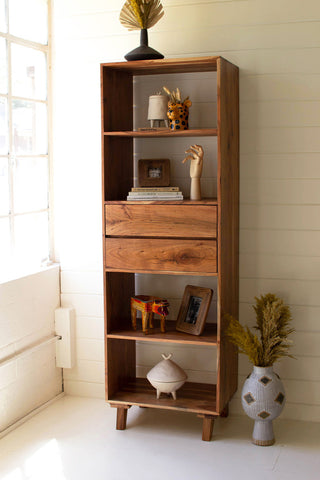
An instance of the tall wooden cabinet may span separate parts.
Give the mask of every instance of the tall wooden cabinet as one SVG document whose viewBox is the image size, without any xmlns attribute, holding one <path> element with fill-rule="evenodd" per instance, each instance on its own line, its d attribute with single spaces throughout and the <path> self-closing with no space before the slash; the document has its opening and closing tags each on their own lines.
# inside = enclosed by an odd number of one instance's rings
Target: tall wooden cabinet
<svg viewBox="0 0 320 480">
<path fill-rule="evenodd" d="M 227 414 L 229 401 L 237 388 L 237 352 L 225 336 L 226 322 L 224 316 L 227 312 L 238 318 L 238 265 L 239 127 L 238 68 L 221 57 L 201 57 L 195 58 L 141 61 L 101 64 L 103 229 L 104 261 L 106 400 L 110 405 L 117 408 L 117 429 L 126 428 L 127 409 L 133 405 L 189 412 L 193 412 L 203 418 L 203 440 L 210 440 L 214 417 Z M 197 143 L 209 136 L 217 139 L 217 198 L 209 198 L 199 201 L 153 201 L 127 202 L 126 197 L 132 186 L 134 173 L 133 159 L 135 138 L 153 139 L 155 148 L 160 137 L 197 137 Z M 135 294 L 135 273 L 153 274 L 217 276 L 217 325 L 207 325 L 201 337 L 175 331 L 174 321 L 166 333 L 155 333 L 145 336 L 140 330 L 132 331 L 130 316 L 130 297 Z M 160 85 L 165 85 L 165 75 L 173 73 L 186 73 L 216 72 L 217 87 L 217 124 L 207 128 L 200 128 L 183 131 L 134 131 L 133 126 L 133 83 L 136 76 L 159 75 Z M 154 389 L 147 380 L 136 376 L 136 340 L 148 342 L 163 342 L 164 347 L 168 344 L 193 345 L 210 347 L 217 354 L 217 379 L 215 384 L 188 382 L 178 391 L 177 400 L 163 396 L 157 401 Z"/>
</svg>

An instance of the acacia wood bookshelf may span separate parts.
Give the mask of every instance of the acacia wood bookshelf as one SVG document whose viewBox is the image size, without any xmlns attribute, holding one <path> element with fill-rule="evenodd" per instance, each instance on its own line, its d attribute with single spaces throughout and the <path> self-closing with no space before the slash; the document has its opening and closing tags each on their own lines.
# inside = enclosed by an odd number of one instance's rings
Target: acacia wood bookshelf
<svg viewBox="0 0 320 480">
<path fill-rule="evenodd" d="M 117 408 L 117 429 L 126 429 L 127 409 L 134 405 L 151 408 L 161 408 L 195 413 L 203 419 L 202 440 L 210 440 L 214 417 L 227 415 L 229 401 L 237 388 L 238 359 L 236 349 L 226 338 L 226 312 L 238 318 L 239 152 L 239 89 L 238 68 L 221 57 L 198 57 L 198 58 L 154 60 L 101 64 L 102 144 L 103 235 L 104 265 L 106 401 Z M 157 139 L 164 137 L 172 138 L 187 137 L 217 137 L 217 198 L 205 199 L 198 201 L 126 201 L 127 195 L 133 185 L 133 142 L 135 138 Z M 152 335 L 144 335 L 141 330 L 133 331 L 131 327 L 130 308 L 130 297 L 135 294 L 135 273 L 155 274 L 212 276 L 217 278 L 217 325 L 208 324 L 200 337 L 176 331 L 174 321 L 167 323 L 167 333 L 155 329 Z M 217 72 L 217 124 L 209 128 L 200 128 L 183 131 L 137 131 L 133 129 L 133 79 L 139 75 L 157 75 L 193 73 Z M 177 400 L 162 396 L 157 399 L 153 388 L 146 379 L 136 377 L 136 341 L 155 343 L 205 346 L 215 349 L 217 353 L 217 384 L 187 382 L 179 391 Z"/>
</svg>

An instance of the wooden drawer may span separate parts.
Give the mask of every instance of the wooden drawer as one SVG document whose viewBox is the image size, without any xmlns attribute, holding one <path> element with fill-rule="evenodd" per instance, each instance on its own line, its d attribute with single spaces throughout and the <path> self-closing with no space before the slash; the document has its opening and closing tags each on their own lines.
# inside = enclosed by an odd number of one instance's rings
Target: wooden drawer
<svg viewBox="0 0 320 480">
<path fill-rule="evenodd" d="M 106 229 L 106 236 L 145 237 L 143 236 L 153 237 L 216 238 L 217 236 L 217 207 L 213 205 L 175 205 L 173 204 L 159 205 L 142 204 L 144 205 L 112 204 L 107 204 L 105 207 Z"/>
<path fill-rule="evenodd" d="M 105 261 L 105 268 L 109 271 L 143 272 L 183 273 L 181 272 L 203 275 L 214 275 L 217 271 L 217 249 L 215 240 L 192 240 L 178 239 L 173 241 L 169 239 L 122 238 L 106 238 Z"/>
</svg>

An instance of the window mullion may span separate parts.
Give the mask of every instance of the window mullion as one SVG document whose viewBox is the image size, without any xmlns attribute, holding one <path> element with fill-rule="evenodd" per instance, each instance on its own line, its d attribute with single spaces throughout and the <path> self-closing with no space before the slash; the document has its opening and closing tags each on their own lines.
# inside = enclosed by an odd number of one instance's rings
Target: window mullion
<svg viewBox="0 0 320 480">
<path fill-rule="evenodd" d="M 37 50 L 42 51 L 47 54 L 48 49 L 48 45 L 43 44 L 39 44 L 35 42 L 12 35 L 10 33 L 6 33 L 0 32 L 0 36 L 9 39 L 11 42 Z"/>
<path fill-rule="evenodd" d="M 10 228 L 11 250 L 11 255 L 14 255 L 15 232 L 14 231 L 15 228 L 14 223 L 14 190 L 13 181 L 14 171 L 13 173 L 14 166 L 13 147 L 13 129 L 12 106 L 12 83 L 11 79 L 12 75 L 11 48 L 11 41 L 7 36 L 7 53 L 8 75 L 8 126 L 9 130 L 8 135 L 9 157 L 8 168 L 9 194 L 9 220 Z M 8 9 L 7 7 L 8 31 L 10 27 L 9 20 Z"/>
</svg>

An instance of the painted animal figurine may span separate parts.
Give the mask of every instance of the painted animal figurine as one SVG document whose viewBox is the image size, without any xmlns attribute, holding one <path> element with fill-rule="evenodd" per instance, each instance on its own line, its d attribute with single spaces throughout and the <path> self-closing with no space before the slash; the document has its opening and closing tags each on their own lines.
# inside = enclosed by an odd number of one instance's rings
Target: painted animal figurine
<svg viewBox="0 0 320 480">
<path fill-rule="evenodd" d="M 150 332 L 148 327 L 153 328 L 153 319 L 154 313 L 160 315 L 160 324 L 161 332 L 163 333 L 166 331 L 165 326 L 165 320 L 169 312 L 168 309 L 169 304 L 167 300 L 159 297 L 154 296 L 142 295 L 138 295 L 131 298 L 131 313 L 132 327 L 135 331 L 137 328 L 137 321 L 136 323 L 137 310 L 142 311 L 142 329 L 143 333 L 147 335 Z"/>
<path fill-rule="evenodd" d="M 168 103 L 168 110 L 167 114 L 169 121 L 170 129 L 175 130 L 184 130 L 188 129 L 189 108 L 193 103 L 187 98 L 183 103 L 174 103 L 170 101 Z"/>
</svg>

